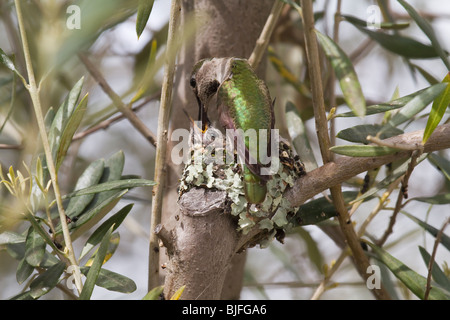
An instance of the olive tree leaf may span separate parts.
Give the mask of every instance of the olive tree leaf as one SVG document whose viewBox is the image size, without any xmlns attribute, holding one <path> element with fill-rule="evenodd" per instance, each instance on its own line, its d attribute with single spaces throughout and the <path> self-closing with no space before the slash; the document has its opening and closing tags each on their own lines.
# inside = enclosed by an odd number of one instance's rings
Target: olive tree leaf
<svg viewBox="0 0 450 320">
<path fill-rule="evenodd" d="M 338 154 L 354 157 L 372 157 L 388 155 L 393 154 L 400 151 L 399 149 L 390 147 L 374 145 L 340 145 L 338 146 L 334 146 L 330 148 L 331 151 Z"/>
<path fill-rule="evenodd" d="M 394 257 L 387 252 L 383 249 L 369 242 L 367 242 L 373 250 L 380 261 L 387 266 L 396 277 L 420 299 L 424 299 L 425 294 L 426 282 L 427 282 L 426 278 L 422 276 Z M 447 298 L 445 294 L 440 290 L 438 288 L 432 287 L 430 291 L 429 298 L 431 300 L 446 300 Z"/>
<path fill-rule="evenodd" d="M 4 51 L 0 48 L 0 63 L 1 63 L 6 67 L 20 78 L 24 84 L 26 84 L 26 80 L 25 79 L 20 73 L 13 62 Z"/>
<path fill-rule="evenodd" d="M 80 101 L 80 102 L 68 119 L 65 127 L 62 133 L 60 138 L 60 142 L 57 150 L 56 151 L 56 157 L 55 162 L 56 170 L 58 170 L 62 163 L 64 159 L 68 149 L 72 141 L 73 136 L 80 124 L 87 108 L 87 104 L 88 94 Z"/>
<path fill-rule="evenodd" d="M 431 135 L 440 122 L 443 117 L 446 110 L 450 103 L 450 73 L 448 73 L 442 82 L 447 84 L 445 88 L 439 96 L 434 100 L 430 114 L 428 118 L 423 137 L 423 144 L 425 144 L 428 139 Z"/>
<path fill-rule="evenodd" d="M 390 34 L 383 32 L 379 32 L 370 30 L 361 26 L 361 20 L 351 16 L 345 15 L 341 15 L 345 20 L 355 26 L 360 31 L 368 36 L 388 51 L 410 59 L 426 59 L 439 57 L 439 55 L 435 48 L 432 46 L 424 44 L 414 39 L 397 34 Z"/>
<path fill-rule="evenodd" d="M 114 226 L 113 232 L 118 228 L 130 211 L 134 204 L 129 204 L 121 209 L 107 220 L 99 227 L 93 233 L 86 242 L 85 246 L 84 246 L 80 255 L 79 259 L 83 258 L 90 250 L 98 244 L 109 229 L 113 224 Z"/>
<path fill-rule="evenodd" d="M 448 84 L 446 83 L 439 83 L 431 86 L 426 89 L 407 103 L 404 107 L 389 120 L 388 124 L 395 127 L 409 120 L 414 116 L 421 111 L 426 107 L 444 91 Z"/>
<path fill-rule="evenodd" d="M 98 251 L 91 266 L 87 275 L 86 280 L 81 293 L 80 292 L 79 300 L 89 300 L 91 296 L 96 283 L 99 276 L 100 271 L 108 249 L 109 243 L 114 226 L 111 226 L 107 232 L 104 236 L 102 240 Z"/>
<path fill-rule="evenodd" d="M 136 291 L 137 287 L 134 281 L 129 278 L 125 276 L 109 270 L 101 268 L 97 279 L 95 284 L 100 287 L 104 288 L 108 290 L 123 293 L 130 293 Z M 80 270 L 86 277 L 89 272 L 91 267 L 81 267 Z"/>
<path fill-rule="evenodd" d="M 366 104 L 364 96 L 361 89 L 361 86 L 353 66 L 350 60 L 345 53 L 332 39 L 316 30 L 316 32 L 319 41 L 324 51 L 332 66 L 339 83 L 345 99 L 350 109 L 358 116 L 364 116 L 366 113 Z"/>
<path fill-rule="evenodd" d="M 154 2 L 154 0 L 139 0 L 139 2 L 137 14 L 136 27 L 136 31 L 138 38 L 139 38 L 144 30 L 150 15 Z"/>
<path fill-rule="evenodd" d="M 47 293 L 57 285 L 59 281 L 60 276 L 61 276 L 65 269 L 65 265 L 63 262 L 59 262 L 46 270 L 45 272 L 39 275 L 36 279 L 31 282 L 30 287 L 30 295 L 35 299 L 36 299 L 43 295 Z"/>
<path fill-rule="evenodd" d="M 437 53 L 444 63 L 448 70 L 450 70 L 450 63 L 448 59 L 448 54 L 443 50 L 431 25 L 427 20 L 420 16 L 420 14 L 407 2 L 403 0 L 397 0 L 406 10 L 411 17 L 412 17 L 419 27 L 427 36 L 430 40 L 433 47 Z"/>
</svg>

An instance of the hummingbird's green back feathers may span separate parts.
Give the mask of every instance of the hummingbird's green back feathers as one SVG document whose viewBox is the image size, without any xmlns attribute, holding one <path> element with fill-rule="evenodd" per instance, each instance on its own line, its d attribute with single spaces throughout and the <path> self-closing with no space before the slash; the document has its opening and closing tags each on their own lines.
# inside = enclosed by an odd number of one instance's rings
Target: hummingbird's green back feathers
<svg viewBox="0 0 450 320">
<path fill-rule="evenodd" d="M 267 190 L 266 185 L 269 176 L 262 174 L 261 170 L 260 147 L 268 148 L 264 151 L 266 155 L 271 148 L 271 132 L 274 122 L 273 104 L 267 87 L 264 82 L 257 77 L 247 60 L 235 58 L 216 58 L 197 63 L 190 81 L 197 98 L 201 110 L 206 110 L 206 106 L 212 95 L 217 92 L 217 103 L 221 125 L 227 129 L 240 129 L 244 132 L 256 132 L 256 141 L 251 139 L 246 134 L 244 138 L 245 150 L 238 149 L 239 155 L 244 158 L 245 163 L 243 171 L 245 195 L 249 203 L 260 203 L 264 201 Z M 260 130 L 264 130 L 266 134 L 262 135 Z"/>
</svg>

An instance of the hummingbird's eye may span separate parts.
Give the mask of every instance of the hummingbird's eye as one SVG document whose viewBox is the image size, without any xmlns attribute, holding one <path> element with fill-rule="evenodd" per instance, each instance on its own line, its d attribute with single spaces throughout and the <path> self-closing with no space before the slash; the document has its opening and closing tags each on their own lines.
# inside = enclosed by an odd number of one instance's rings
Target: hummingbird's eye
<svg viewBox="0 0 450 320">
<path fill-rule="evenodd" d="M 196 81 L 194 77 L 193 76 L 190 80 L 190 86 L 193 88 L 197 87 L 196 86 Z"/>
<path fill-rule="evenodd" d="M 209 94 L 215 94 L 217 91 L 220 85 L 220 83 L 216 80 L 212 81 L 208 86 L 207 91 Z"/>
</svg>

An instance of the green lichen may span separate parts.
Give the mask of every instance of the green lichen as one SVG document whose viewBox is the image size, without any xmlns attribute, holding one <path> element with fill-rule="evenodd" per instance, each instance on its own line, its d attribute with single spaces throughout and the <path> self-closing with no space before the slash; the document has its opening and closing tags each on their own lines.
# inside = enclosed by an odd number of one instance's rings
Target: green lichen
<svg viewBox="0 0 450 320">
<path fill-rule="evenodd" d="M 304 169 L 302 164 L 289 146 L 285 142 L 280 142 L 280 163 L 278 172 L 272 175 L 271 179 L 267 183 L 268 190 L 265 201 L 259 205 L 248 205 L 247 201 L 244 195 L 243 182 L 240 165 L 236 163 L 226 164 L 216 164 L 213 162 L 201 161 L 205 148 L 199 148 L 192 150 L 191 162 L 185 166 L 180 182 L 179 191 L 180 196 L 191 188 L 198 187 L 223 191 L 227 192 L 228 209 L 225 211 L 238 218 L 238 230 L 246 234 L 256 226 L 263 230 L 267 231 L 268 236 L 264 240 L 260 242 L 261 246 L 267 245 L 275 236 L 277 229 L 285 230 L 289 227 L 288 216 L 296 212 L 299 208 L 291 206 L 290 202 L 282 196 L 286 189 L 293 186 L 295 180 L 299 177 L 304 174 Z"/>
</svg>

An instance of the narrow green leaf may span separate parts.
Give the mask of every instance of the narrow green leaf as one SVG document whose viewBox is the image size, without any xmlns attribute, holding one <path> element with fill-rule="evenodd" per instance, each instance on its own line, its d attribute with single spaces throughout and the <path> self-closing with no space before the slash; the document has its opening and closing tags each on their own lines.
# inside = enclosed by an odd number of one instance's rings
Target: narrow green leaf
<svg viewBox="0 0 450 320">
<path fill-rule="evenodd" d="M 435 237 L 437 237 L 439 230 L 423 221 L 415 217 L 404 211 L 401 211 L 401 212 L 419 225 L 432 235 Z M 445 234 L 442 234 L 441 240 L 440 243 L 450 251 L 450 237 Z"/>
<path fill-rule="evenodd" d="M 156 184 L 154 181 L 143 179 L 127 179 L 125 180 L 118 180 L 110 181 L 102 183 L 89 187 L 77 190 L 63 197 L 64 199 L 86 195 L 99 193 L 107 191 L 120 190 L 133 188 L 138 187 L 144 187 L 153 186 Z"/>
<path fill-rule="evenodd" d="M 389 270 L 386 265 L 382 263 L 377 263 L 380 268 L 381 279 L 382 283 L 392 300 L 400 300 L 397 293 L 396 289 L 398 286 L 398 281 L 395 280 L 397 279 L 392 279 L 392 274 Z"/>
<path fill-rule="evenodd" d="M 33 227 L 30 227 L 27 234 L 26 243 L 25 260 L 32 266 L 36 267 L 40 266 L 45 254 L 46 243 L 39 233 L 35 231 Z"/>
<path fill-rule="evenodd" d="M 331 151 L 338 154 L 354 157 L 372 157 L 388 155 L 393 154 L 400 151 L 399 149 L 389 147 L 373 145 L 341 145 L 339 146 L 334 146 L 330 148 Z"/>
<path fill-rule="evenodd" d="M 433 260 L 433 265 L 431 271 L 433 280 L 444 289 L 448 292 L 450 292 L 450 280 L 441 269 L 438 264 L 434 261 Z M 431 255 L 426 251 L 426 249 L 421 246 L 419 246 L 419 250 L 427 268 L 427 270 L 431 259 Z"/>
<path fill-rule="evenodd" d="M 291 136 L 294 148 L 298 155 L 305 166 L 307 172 L 308 172 L 318 167 L 314 154 L 307 135 L 307 131 L 303 122 L 301 118 L 297 115 L 295 111 L 288 111 L 286 114 L 286 120 L 290 136 Z M 288 110 L 290 105 L 293 103 L 289 102 L 286 105 L 286 110 Z"/>
<path fill-rule="evenodd" d="M 161 300 L 161 296 L 163 292 L 164 288 L 163 286 L 158 286 L 149 291 L 143 298 L 142 300 Z"/>
<path fill-rule="evenodd" d="M 26 83 L 25 79 L 23 77 L 15 66 L 13 62 L 4 51 L 0 48 L 0 63 L 1 63 L 11 71 L 17 75 L 23 82 L 24 83 Z"/>
<path fill-rule="evenodd" d="M 102 158 L 91 163 L 84 171 L 78 179 L 75 186 L 74 190 L 79 190 L 87 188 L 93 186 L 97 185 L 101 178 L 102 177 L 105 165 L 105 162 Z M 72 218 L 76 217 L 81 214 L 86 207 L 92 200 L 94 198 L 94 194 L 86 194 L 88 195 L 76 196 L 70 197 L 69 203 L 67 204 L 66 211 L 66 215 Z M 63 198 L 69 198 L 67 195 Z"/>
<path fill-rule="evenodd" d="M 125 161 L 125 157 L 123 151 L 118 151 L 105 161 L 105 167 L 101 178 L 100 183 L 103 183 L 111 181 L 120 180 L 122 175 L 123 170 Z M 97 195 L 99 196 L 93 200 L 99 201 L 110 196 L 115 191 L 105 191 Z"/>
<path fill-rule="evenodd" d="M 418 71 L 427 82 L 431 85 L 433 85 L 439 83 L 440 81 L 436 79 L 436 78 L 423 68 L 415 64 L 410 62 L 409 64 L 413 69 Z"/>
<path fill-rule="evenodd" d="M 96 283 L 99 276 L 100 271 L 108 249 L 109 243 L 113 228 L 112 225 L 104 236 L 102 240 L 98 251 L 93 263 L 88 272 L 84 286 L 82 291 L 79 297 L 79 300 L 88 300 L 90 299 Z"/>
<path fill-rule="evenodd" d="M 400 177 L 405 174 L 409 166 L 410 160 L 406 160 L 400 165 L 387 175 L 384 179 L 368 190 L 363 194 L 354 200 L 353 202 L 357 202 L 372 196 L 379 191 L 384 189 Z M 423 154 L 416 160 L 418 165 L 421 162 L 426 158 L 428 154 Z"/>
<path fill-rule="evenodd" d="M 295 229 L 296 234 L 297 234 L 303 239 L 306 244 L 308 255 L 309 260 L 313 263 L 319 273 L 323 273 L 323 271 L 324 259 L 320 250 L 318 244 L 315 239 L 314 239 L 306 228 L 305 228 L 300 227 Z"/>
<path fill-rule="evenodd" d="M 109 229 L 113 224 L 114 226 L 113 232 L 118 228 L 130 211 L 134 204 L 129 204 L 120 210 L 103 223 L 100 227 L 96 229 L 94 233 L 90 236 L 82 250 L 79 259 L 81 259 L 94 247 L 98 244 Z"/>
<path fill-rule="evenodd" d="M 15 232 L 10 231 L 6 231 L 1 233 L 0 234 L 0 245 L 11 244 L 16 243 L 20 243 L 25 242 L 26 238 L 26 237 Z"/>
<path fill-rule="evenodd" d="M 59 108 L 54 117 L 50 128 L 48 137 L 50 145 L 52 151 L 53 159 L 56 160 L 56 156 L 60 147 L 61 140 L 62 138 L 62 134 L 66 128 L 69 121 L 77 105 L 77 102 L 81 93 L 82 88 L 84 80 L 83 76 L 74 86 L 71 90 L 62 104 Z"/>
<path fill-rule="evenodd" d="M 30 285 L 30 295 L 35 299 L 36 299 L 43 295 L 47 293 L 57 285 L 60 277 L 62 273 L 63 273 L 65 269 L 65 265 L 63 262 L 59 262 L 45 271 L 45 272 L 38 276 Z"/>
<path fill-rule="evenodd" d="M 29 290 L 24 292 L 23 292 L 16 295 L 10 298 L 9 300 L 35 300 L 31 295 Z"/>
<path fill-rule="evenodd" d="M 104 191 L 97 194 L 85 209 L 80 218 L 74 225 L 76 229 L 72 234 L 73 239 L 75 239 L 101 220 L 117 203 L 120 199 L 129 189 L 125 189 L 122 191 L 113 190 L 109 191 Z M 124 154 L 122 151 L 118 151 L 109 158 L 105 160 L 105 164 L 102 176 L 99 183 L 103 183 L 111 181 L 120 180 L 121 178 L 125 160 Z"/>
<path fill-rule="evenodd" d="M 140 84 L 136 93 L 131 100 L 131 104 L 135 102 L 142 98 L 146 93 L 150 91 L 150 89 L 154 83 L 154 76 L 156 64 L 157 42 L 154 38 L 151 43 L 150 52 L 147 63 L 146 69 L 142 78 Z"/>
<path fill-rule="evenodd" d="M 135 282 L 129 278 L 123 275 L 110 271 L 106 269 L 102 268 L 99 273 L 96 283 L 97 286 L 104 288 L 108 290 L 123 293 L 130 293 L 134 292 L 137 288 Z M 80 269 L 83 274 L 87 276 L 91 267 L 81 267 Z"/>
<path fill-rule="evenodd" d="M 403 107 L 415 97 L 419 95 L 424 92 L 428 88 L 422 89 L 418 91 L 408 95 L 391 101 L 386 103 L 382 103 L 374 105 L 368 106 L 366 109 L 366 115 L 371 115 L 385 112 L 394 110 Z M 335 115 L 335 117 L 355 117 L 355 114 L 351 111 L 349 112 L 343 113 Z"/>
<path fill-rule="evenodd" d="M 289 218 L 289 223 L 291 223 L 293 227 L 300 226 L 315 224 L 319 223 L 332 217 L 336 216 L 337 213 L 334 204 L 329 202 L 328 198 L 323 197 L 316 199 L 312 200 L 302 205 L 296 213 L 295 215 Z M 353 200 L 357 197 L 358 193 L 357 191 L 345 191 L 343 193 L 344 201 L 347 203 Z"/>
<path fill-rule="evenodd" d="M 404 7 L 420 28 L 427 36 L 430 40 L 434 49 L 437 53 L 444 63 L 448 70 L 450 70 L 450 63 L 448 59 L 448 54 L 443 50 L 431 25 L 427 20 L 420 16 L 420 15 L 410 4 L 403 0 L 398 0 L 399 3 Z"/>
<path fill-rule="evenodd" d="M 366 103 L 358 78 L 351 62 L 345 53 L 332 39 L 316 30 L 316 34 L 321 45 L 334 70 L 335 74 L 338 79 L 345 99 L 349 107 L 356 115 L 361 117 L 366 114 Z"/>
<path fill-rule="evenodd" d="M 186 286 L 184 285 L 180 287 L 173 295 L 170 299 L 171 300 L 179 300 L 181 296 L 184 291 Z"/>
<path fill-rule="evenodd" d="M 431 135 L 440 122 L 444 115 L 445 111 L 450 103 L 450 71 L 446 76 L 442 82 L 447 84 L 443 92 L 434 100 L 430 114 L 428 118 L 427 125 L 426 125 L 423 137 L 423 144 L 425 144 L 428 139 Z"/>
<path fill-rule="evenodd" d="M 112 257 L 119 245 L 120 241 L 120 235 L 117 231 L 111 235 L 109 243 L 105 257 L 103 263 L 104 264 Z M 99 250 L 99 248 L 97 248 L 93 254 L 90 257 L 86 263 L 85 266 L 91 266 L 97 255 Z"/>
<path fill-rule="evenodd" d="M 421 299 L 424 299 L 425 292 L 426 286 L 426 278 L 420 275 L 411 269 L 403 263 L 391 255 L 386 251 L 384 249 L 380 248 L 373 244 L 368 242 L 370 246 L 374 251 L 380 261 L 384 263 L 399 280 L 417 296 Z M 432 287 L 430 291 L 429 298 L 431 300 L 446 300 L 447 298 L 444 293 L 440 290 L 434 287 Z"/>
<path fill-rule="evenodd" d="M 57 172 L 64 159 L 68 149 L 72 141 L 73 136 L 80 124 L 86 111 L 87 107 L 88 94 L 86 94 L 79 104 L 72 113 L 67 120 L 67 123 L 61 135 L 60 139 L 60 143 L 58 149 L 56 153 L 56 159 L 55 164 Z"/>
<path fill-rule="evenodd" d="M 431 153 L 428 159 L 429 159 L 430 163 L 443 173 L 447 180 L 450 180 L 450 161 L 434 153 Z"/>
<path fill-rule="evenodd" d="M 53 107 L 50 107 L 47 112 L 44 118 L 45 128 L 46 126 L 46 131 L 50 131 L 51 126 L 56 115 L 55 111 Z"/>
<path fill-rule="evenodd" d="M 268 48 L 268 56 L 269 60 L 275 69 L 283 79 L 302 95 L 306 97 L 311 97 L 310 91 L 286 65 L 282 60 L 275 52 L 273 48 L 270 45 Z"/>
<path fill-rule="evenodd" d="M 139 38 L 144 30 L 150 15 L 154 2 L 154 0 L 139 0 L 139 4 L 137 14 L 136 27 L 136 31 L 138 38 Z"/>
<path fill-rule="evenodd" d="M 349 128 L 342 130 L 335 136 L 341 139 L 346 140 L 351 142 L 367 144 L 370 142 L 366 139 L 368 135 L 375 136 L 380 132 L 383 126 L 379 125 L 374 125 L 368 124 L 366 125 L 359 125 Z M 389 127 L 389 128 L 381 133 L 379 137 L 381 139 L 385 139 L 402 134 L 403 134 L 403 131 L 397 128 L 393 127 Z"/>
<path fill-rule="evenodd" d="M 405 122 L 409 120 L 414 116 L 421 111 L 426 107 L 435 99 L 442 93 L 447 86 L 447 83 L 440 83 L 429 87 L 421 93 L 408 102 L 402 109 L 389 120 L 388 124 L 394 127 Z"/>
<path fill-rule="evenodd" d="M 33 272 L 35 268 L 29 264 L 27 262 L 25 258 L 20 261 L 16 271 L 16 279 L 18 283 L 18 284 L 22 284 L 25 280 L 29 278 L 29 277 Z"/>
<path fill-rule="evenodd" d="M 410 199 L 413 200 L 423 202 L 430 204 L 437 205 L 441 205 L 450 204 L 450 193 L 446 193 L 444 194 L 439 194 L 434 196 L 428 197 L 417 197 Z"/>
<path fill-rule="evenodd" d="M 113 208 L 124 194 L 128 192 L 128 188 L 111 194 L 93 207 L 81 215 L 79 219 L 69 224 L 70 230 L 74 232 L 87 223 L 90 222 L 89 225 L 97 223 L 102 218 Z M 61 228 L 59 224 L 55 231 L 60 234 Z M 73 240 L 77 237 L 72 235 Z M 95 218 L 93 222 L 90 221 Z"/>
<path fill-rule="evenodd" d="M 372 31 L 366 28 L 362 27 L 357 19 L 350 16 L 344 15 L 345 20 L 353 24 L 356 28 L 370 37 L 370 38 L 389 51 L 409 59 L 424 59 L 435 58 L 439 56 L 435 48 L 432 46 L 424 44 L 414 39 L 396 34 L 391 35 L 383 32 Z"/>
<path fill-rule="evenodd" d="M 381 29 L 392 30 L 399 30 L 404 29 L 410 26 L 410 23 L 406 21 L 407 22 L 380 22 L 379 26 Z M 341 15 L 341 17 L 355 25 L 365 28 L 367 27 L 367 22 L 366 20 L 362 20 L 353 16 L 347 15 Z"/>
<path fill-rule="evenodd" d="M 3 124 L 0 125 L 0 134 L 1 134 L 11 116 L 13 112 L 15 103 L 16 95 L 16 81 L 17 77 L 14 73 L 12 79 L 11 92 L 11 96 L 8 111 L 7 110 L 6 115 L 4 118 Z"/>
</svg>

